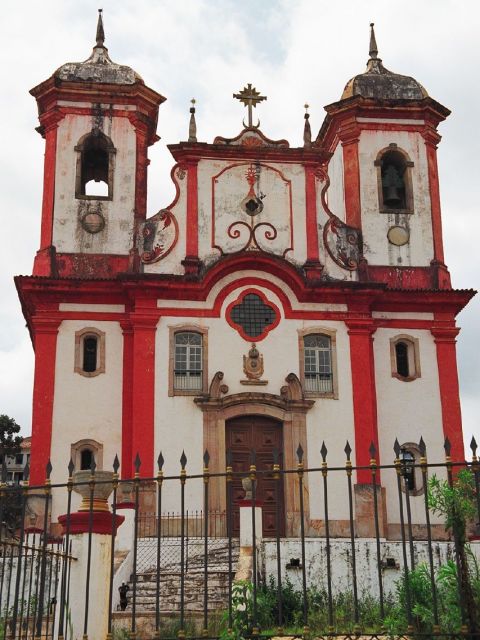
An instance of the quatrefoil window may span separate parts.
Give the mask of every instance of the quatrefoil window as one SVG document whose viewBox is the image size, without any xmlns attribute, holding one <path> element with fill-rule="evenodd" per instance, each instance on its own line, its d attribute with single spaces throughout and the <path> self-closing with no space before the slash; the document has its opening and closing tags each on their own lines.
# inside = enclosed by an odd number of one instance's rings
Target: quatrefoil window
<svg viewBox="0 0 480 640">
<path fill-rule="evenodd" d="M 237 300 L 229 305 L 226 316 L 228 321 L 240 334 L 244 339 L 258 341 L 263 339 L 273 328 L 277 326 L 280 320 L 280 315 L 279 310 L 260 293 L 260 292 L 249 290 L 243 292 Z"/>
</svg>

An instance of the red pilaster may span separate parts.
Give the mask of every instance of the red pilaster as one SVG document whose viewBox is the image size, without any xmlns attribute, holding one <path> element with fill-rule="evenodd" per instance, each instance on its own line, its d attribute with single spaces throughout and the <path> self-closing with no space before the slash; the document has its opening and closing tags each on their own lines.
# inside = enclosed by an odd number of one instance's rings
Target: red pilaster
<svg viewBox="0 0 480 640">
<path fill-rule="evenodd" d="M 308 280 L 316 280 L 321 276 L 322 270 L 322 266 L 319 261 L 319 246 L 318 235 L 317 214 L 316 191 L 316 166 L 312 165 L 305 165 L 305 172 L 306 210 L 306 231 L 307 261 L 303 266 Z"/>
<path fill-rule="evenodd" d="M 125 479 L 133 477 L 132 461 L 134 456 L 132 452 L 132 431 L 133 427 L 132 414 L 133 388 L 133 330 L 130 322 L 122 322 L 121 325 L 123 333 L 123 374 L 122 397 L 122 441 L 121 464 L 121 477 Z"/>
<path fill-rule="evenodd" d="M 61 117 L 58 113 L 54 112 L 42 117 L 43 134 L 45 138 L 44 173 L 44 181 L 43 190 L 40 247 L 35 258 L 33 272 L 34 275 L 51 275 L 51 259 L 53 239 L 54 206 L 55 194 L 55 182 L 56 160 L 57 137 L 58 123 Z"/>
<path fill-rule="evenodd" d="M 155 373 L 155 336 L 158 319 L 145 314 L 136 313 L 131 316 L 133 331 L 133 351 L 132 374 L 133 381 L 132 400 L 132 439 L 131 452 L 134 459 L 139 454 L 141 461 L 140 476 L 145 477 L 153 477 L 154 443 L 154 417 Z"/>
<path fill-rule="evenodd" d="M 35 360 L 33 396 L 32 431 L 32 451 L 30 467 L 30 482 L 31 486 L 43 484 L 46 476 L 45 468 L 50 457 L 51 445 L 55 379 L 56 346 L 58 330 L 60 321 L 56 319 L 36 317 L 32 318 L 32 324 L 34 336 Z"/>
<path fill-rule="evenodd" d="M 346 224 L 359 229 L 361 228 L 361 210 L 359 153 L 358 149 L 359 143 L 360 131 L 357 126 L 353 125 L 339 132 L 339 136 L 343 147 L 344 183 L 345 196 Z"/>
<path fill-rule="evenodd" d="M 198 177 L 197 173 L 198 165 L 198 159 L 190 159 L 186 161 L 187 171 L 187 204 L 186 227 L 186 257 L 182 263 L 185 269 L 186 275 L 197 276 L 199 272 L 200 264 L 198 256 Z"/>
<path fill-rule="evenodd" d="M 431 264 L 435 270 L 435 279 L 433 286 L 440 288 L 451 288 L 451 283 L 450 276 L 444 261 L 443 239 L 441 213 L 440 196 L 437 159 L 437 146 L 441 138 L 439 134 L 432 128 L 428 128 L 422 133 L 425 141 L 428 171 L 429 191 L 431 206 L 431 216 L 434 256 Z"/>
<path fill-rule="evenodd" d="M 458 327 L 444 327 L 438 328 L 434 327 L 430 330 L 434 337 L 436 345 L 440 392 L 442 412 L 443 430 L 444 436 L 449 438 L 451 445 L 451 456 L 454 461 L 464 461 L 465 457 L 463 439 L 457 365 L 456 350 L 456 337 L 459 332 Z"/>
<path fill-rule="evenodd" d="M 135 184 L 135 217 L 143 220 L 146 216 L 147 208 L 147 170 L 149 162 L 147 152 L 147 129 L 137 118 L 135 122 L 136 144 L 136 161 Z"/>
<path fill-rule="evenodd" d="M 380 463 L 378 440 L 376 390 L 373 345 L 373 334 L 376 329 L 372 321 L 367 319 L 352 320 L 346 322 L 350 339 L 350 352 L 352 379 L 353 402 L 355 433 L 355 446 L 356 464 L 360 466 L 368 466 L 370 461 L 369 448 L 372 441 L 377 449 L 376 463 Z M 371 483 L 371 474 L 368 469 L 357 471 L 357 483 L 362 484 Z M 377 471 L 377 481 L 380 481 L 379 475 Z"/>
</svg>

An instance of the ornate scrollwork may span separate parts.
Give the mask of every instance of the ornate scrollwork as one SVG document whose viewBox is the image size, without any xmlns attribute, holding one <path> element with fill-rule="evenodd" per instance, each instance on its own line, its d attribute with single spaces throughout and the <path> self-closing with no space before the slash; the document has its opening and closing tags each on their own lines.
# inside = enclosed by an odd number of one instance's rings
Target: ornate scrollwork
<svg viewBox="0 0 480 640">
<path fill-rule="evenodd" d="M 325 225 L 323 231 L 323 240 L 325 248 L 328 254 L 337 265 L 347 270 L 352 271 L 358 269 L 360 261 L 362 257 L 362 239 L 360 230 L 345 223 L 329 209 L 326 198 L 326 193 L 330 185 L 330 180 L 326 168 L 320 166 L 316 172 L 316 176 L 323 184 L 321 191 L 321 199 L 322 205 L 329 219 Z"/>
<path fill-rule="evenodd" d="M 172 212 L 168 209 L 163 209 L 144 224 L 143 231 L 143 252 L 141 255 L 142 262 L 149 264 L 154 263 L 166 257 L 173 250 L 178 238 L 178 223 Z"/>
<path fill-rule="evenodd" d="M 269 241 L 275 240 L 277 236 L 277 230 L 271 223 L 265 222 L 258 223 L 252 227 L 246 221 L 236 221 L 229 226 L 227 230 L 227 235 L 233 239 L 238 239 L 242 233 L 238 227 L 242 227 L 246 229 L 248 233 L 248 237 L 246 243 L 238 250 L 233 253 L 238 253 L 247 250 L 256 250 L 263 251 L 259 243 L 259 239 L 257 237 L 258 230 L 262 227 L 268 227 L 263 232 L 263 239 Z"/>
</svg>

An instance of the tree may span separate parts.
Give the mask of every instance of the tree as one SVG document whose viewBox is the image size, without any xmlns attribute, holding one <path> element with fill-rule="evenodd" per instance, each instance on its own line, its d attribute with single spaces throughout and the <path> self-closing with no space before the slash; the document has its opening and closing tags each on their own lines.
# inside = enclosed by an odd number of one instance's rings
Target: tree
<svg viewBox="0 0 480 640">
<path fill-rule="evenodd" d="M 15 455 L 21 451 L 20 446 L 23 440 L 22 436 L 18 435 L 21 427 L 16 423 L 15 419 L 3 414 L 0 417 L 0 446 L 1 478 L 2 482 L 6 482 L 7 462 L 7 458 Z M 20 525 L 22 508 L 21 490 L 17 487 L 9 487 L 2 490 L 0 501 L 0 523 L 4 524 L 6 529 L 7 534 L 13 533 Z"/>
<path fill-rule="evenodd" d="M 14 455 L 20 452 L 20 446 L 23 440 L 22 436 L 18 435 L 20 431 L 21 427 L 16 423 L 15 419 L 3 414 L 0 417 L 0 454 L 2 457 L 2 464 L 4 457 Z"/>
<path fill-rule="evenodd" d="M 459 594 L 465 605 L 465 612 L 469 620 L 470 631 L 475 634 L 478 632 L 479 623 L 476 602 L 476 598 L 472 584 L 471 571 L 468 560 L 468 544 L 467 529 L 470 522 L 474 521 L 476 514 L 476 485 L 473 472 L 468 469 L 462 469 L 453 477 L 449 477 L 448 481 L 439 479 L 434 475 L 428 482 L 428 503 L 433 512 L 444 517 L 446 530 L 451 532 L 454 538 L 458 573 L 460 580 Z"/>
</svg>

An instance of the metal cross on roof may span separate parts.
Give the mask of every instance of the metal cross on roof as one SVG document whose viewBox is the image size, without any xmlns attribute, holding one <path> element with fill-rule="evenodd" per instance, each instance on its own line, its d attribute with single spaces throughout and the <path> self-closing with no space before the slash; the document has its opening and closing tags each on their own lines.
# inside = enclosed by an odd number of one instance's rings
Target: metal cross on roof
<svg viewBox="0 0 480 640">
<path fill-rule="evenodd" d="M 256 104 L 265 100 L 267 100 L 267 96 L 261 96 L 259 92 L 253 87 L 251 83 L 248 83 L 246 87 L 243 88 L 243 90 L 236 94 L 233 94 L 233 97 L 241 101 L 244 105 L 248 107 L 248 128 L 254 128 L 252 116 L 252 108 L 256 108 Z M 255 127 L 256 129 L 260 124 L 259 120 L 258 123 Z"/>
</svg>

